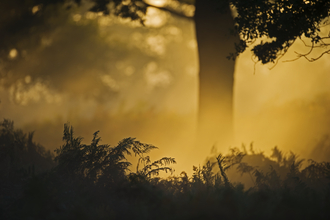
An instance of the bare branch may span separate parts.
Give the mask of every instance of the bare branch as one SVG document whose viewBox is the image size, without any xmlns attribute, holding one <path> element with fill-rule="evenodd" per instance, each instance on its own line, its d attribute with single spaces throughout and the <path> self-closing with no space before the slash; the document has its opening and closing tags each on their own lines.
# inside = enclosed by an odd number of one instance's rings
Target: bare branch
<svg viewBox="0 0 330 220">
<path fill-rule="evenodd" d="M 329 50 L 325 51 L 318 56 L 319 57 L 313 58 L 309 58 L 305 56 L 302 56 L 310 62 L 313 62 L 319 59 L 324 55 L 326 54 L 330 54 L 330 48 Z"/>
<path fill-rule="evenodd" d="M 330 44 L 324 43 L 322 39 L 322 44 L 318 45 L 315 45 L 313 41 L 312 44 L 313 45 L 307 45 L 301 38 L 301 40 L 304 44 L 306 47 L 310 47 L 310 49 L 307 53 L 303 54 L 301 54 L 295 51 L 296 55 L 297 53 L 297 58 L 290 60 L 282 61 L 285 62 L 292 62 L 297 60 L 303 57 L 304 58 L 308 61 L 310 62 L 314 62 L 314 61 L 318 60 L 326 54 L 330 54 L 330 49 L 323 52 L 317 57 L 315 58 L 309 58 L 308 55 L 310 55 L 315 48 L 327 47 L 330 46 Z M 323 39 L 330 39 L 330 37 L 323 37 L 325 38 L 320 38 Z"/>
</svg>

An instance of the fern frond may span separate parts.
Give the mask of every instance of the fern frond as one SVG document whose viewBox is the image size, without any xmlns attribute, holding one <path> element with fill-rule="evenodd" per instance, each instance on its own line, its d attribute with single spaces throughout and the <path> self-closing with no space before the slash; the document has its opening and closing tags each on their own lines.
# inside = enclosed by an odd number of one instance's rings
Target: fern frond
<svg viewBox="0 0 330 220">
<path fill-rule="evenodd" d="M 145 175 L 149 177 L 154 176 L 158 176 L 160 171 L 169 172 L 173 173 L 173 169 L 168 167 L 160 167 L 156 169 L 153 169 L 147 172 Z"/>
</svg>

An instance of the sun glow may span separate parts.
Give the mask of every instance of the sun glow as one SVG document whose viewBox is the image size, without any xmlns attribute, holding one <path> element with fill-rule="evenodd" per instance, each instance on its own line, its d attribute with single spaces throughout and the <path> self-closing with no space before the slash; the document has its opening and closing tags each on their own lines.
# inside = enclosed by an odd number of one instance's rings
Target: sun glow
<svg viewBox="0 0 330 220">
<path fill-rule="evenodd" d="M 166 13 L 156 8 L 151 8 L 150 6 L 147 10 L 146 17 L 145 25 L 148 27 L 160 27 L 164 25 L 166 23 L 167 19 Z"/>
<path fill-rule="evenodd" d="M 168 2 L 168 0 L 146 0 L 145 2 L 149 4 L 153 5 L 157 7 L 164 7 Z"/>
</svg>

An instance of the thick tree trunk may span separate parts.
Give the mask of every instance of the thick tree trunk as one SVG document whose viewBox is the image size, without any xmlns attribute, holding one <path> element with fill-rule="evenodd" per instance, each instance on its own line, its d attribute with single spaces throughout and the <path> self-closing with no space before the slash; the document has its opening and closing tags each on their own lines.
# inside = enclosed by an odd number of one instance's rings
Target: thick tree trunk
<svg viewBox="0 0 330 220">
<path fill-rule="evenodd" d="M 234 78 L 235 62 L 226 58 L 230 53 L 235 51 L 234 43 L 238 42 L 238 38 L 230 34 L 230 29 L 234 29 L 234 22 L 230 8 L 228 3 L 224 4 L 225 1 L 213 0 L 196 0 L 196 6 L 195 19 L 197 43 L 198 43 L 200 72 L 199 73 L 199 104 L 198 147 L 200 152 L 205 151 L 201 154 L 209 153 L 209 149 L 215 144 L 222 149 L 228 148 L 233 136 L 233 96 Z"/>
</svg>

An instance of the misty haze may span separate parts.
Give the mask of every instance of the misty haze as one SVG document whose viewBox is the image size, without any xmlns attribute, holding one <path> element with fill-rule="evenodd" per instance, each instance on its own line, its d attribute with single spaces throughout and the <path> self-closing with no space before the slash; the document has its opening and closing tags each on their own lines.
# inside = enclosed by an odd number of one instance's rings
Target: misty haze
<svg viewBox="0 0 330 220">
<path fill-rule="evenodd" d="M 318 32 L 321 40 L 315 44 L 304 33 L 287 41 L 291 43 L 283 53 L 276 48 L 276 59 L 260 57 L 254 48 L 269 41 L 265 34 L 250 41 L 238 27 L 234 32 L 234 24 L 241 25 L 243 7 L 254 7 L 240 1 L 190 0 L 66 1 L 59 0 L 49 1 L 38 0 L 28 1 L 8 1 L 0 3 L 0 107 L 0 189 L 0 219 L 152 219 L 204 219 L 208 218 L 243 219 L 311 218 L 324 219 L 329 218 L 330 139 L 330 97 L 329 26 L 325 12 L 314 20 L 320 23 Z M 312 8 L 319 3 L 330 14 L 328 1 L 314 1 L 302 2 Z M 297 9 L 270 1 L 265 5 L 280 4 L 278 14 Z M 248 49 L 240 50 L 238 46 L 245 39 Z"/>
</svg>

